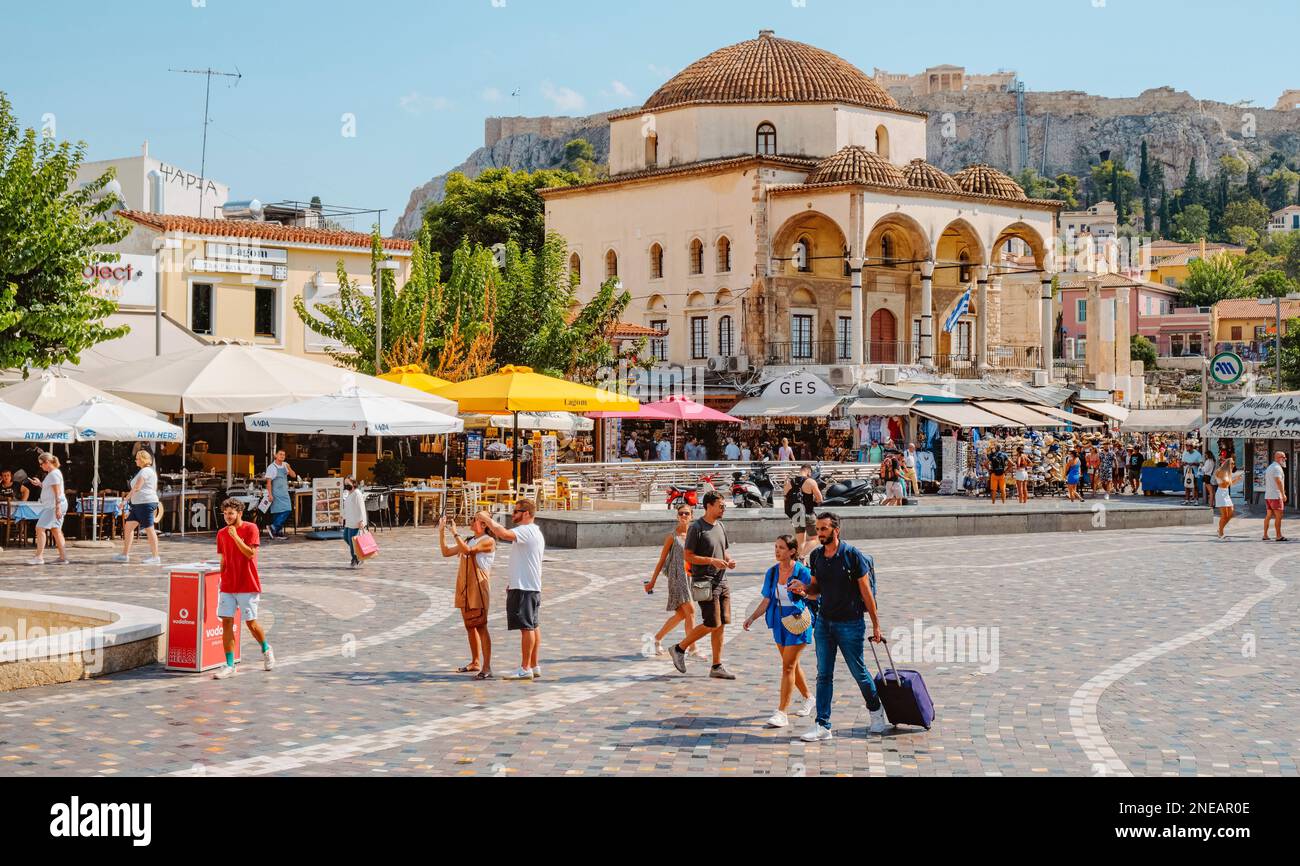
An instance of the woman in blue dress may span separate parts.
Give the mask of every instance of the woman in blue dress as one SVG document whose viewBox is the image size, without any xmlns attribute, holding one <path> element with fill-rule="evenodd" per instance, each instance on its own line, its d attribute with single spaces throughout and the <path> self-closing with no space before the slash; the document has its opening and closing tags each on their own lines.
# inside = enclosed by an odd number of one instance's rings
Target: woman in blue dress
<svg viewBox="0 0 1300 866">
<path fill-rule="evenodd" d="M 792 597 L 786 588 L 790 580 L 797 579 L 806 585 L 811 579 L 811 574 L 807 567 L 796 559 L 798 546 L 794 537 L 787 534 L 779 537 L 775 544 L 775 557 L 777 561 L 766 573 L 762 589 L 762 600 L 754 612 L 744 621 L 743 628 L 748 631 L 752 623 L 762 616 L 771 630 L 782 661 L 779 702 L 778 708 L 766 722 L 768 727 L 783 728 L 790 725 L 786 710 L 796 687 L 804 700 L 796 715 L 804 717 L 810 715 L 815 706 L 815 700 L 810 691 L 799 663 L 799 657 L 804 648 L 812 643 L 813 631 L 812 624 L 798 633 L 790 631 L 782 621 L 784 617 L 804 614 L 807 609 L 807 601 L 796 596 Z"/>
<path fill-rule="evenodd" d="M 1080 467 L 1082 462 L 1078 450 L 1076 450 L 1068 452 L 1065 470 L 1065 483 L 1069 500 L 1082 499 L 1078 492 L 1078 486 L 1080 482 Z"/>
</svg>

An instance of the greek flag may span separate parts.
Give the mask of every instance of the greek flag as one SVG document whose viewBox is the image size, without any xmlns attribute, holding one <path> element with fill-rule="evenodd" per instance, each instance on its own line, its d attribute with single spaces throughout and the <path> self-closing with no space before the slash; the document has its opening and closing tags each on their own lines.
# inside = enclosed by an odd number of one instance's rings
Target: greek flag
<svg viewBox="0 0 1300 866">
<path fill-rule="evenodd" d="M 968 287 L 946 320 L 943 327 L 943 331 L 947 333 L 952 332 L 961 316 L 968 312 L 970 304 L 970 288 Z"/>
</svg>

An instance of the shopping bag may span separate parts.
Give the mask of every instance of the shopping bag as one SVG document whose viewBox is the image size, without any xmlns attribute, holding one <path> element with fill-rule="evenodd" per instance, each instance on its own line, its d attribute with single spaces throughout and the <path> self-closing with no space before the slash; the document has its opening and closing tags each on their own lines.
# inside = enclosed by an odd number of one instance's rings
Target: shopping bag
<svg viewBox="0 0 1300 866">
<path fill-rule="evenodd" d="M 258 511 L 264 514 L 268 512 L 272 502 L 272 495 L 268 492 L 263 494 L 263 495 L 257 506 Z"/>
<path fill-rule="evenodd" d="M 367 560 L 372 558 L 377 555 L 379 551 L 379 547 L 372 534 L 368 532 L 362 532 L 354 537 L 353 542 L 354 549 L 358 558 L 362 560 Z"/>
</svg>

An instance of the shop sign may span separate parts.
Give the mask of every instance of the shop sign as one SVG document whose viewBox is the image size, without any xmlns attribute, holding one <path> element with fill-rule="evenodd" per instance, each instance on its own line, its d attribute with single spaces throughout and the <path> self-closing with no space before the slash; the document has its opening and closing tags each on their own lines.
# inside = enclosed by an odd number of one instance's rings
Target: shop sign
<svg viewBox="0 0 1300 866">
<path fill-rule="evenodd" d="M 283 249 L 264 247 L 259 244 L 246 244 L 215 242 L 206 242 L 206 256 L 210 259 L 233 260 L 257 262 L 287 264 L 287 250 Z"/>
<path fill-rule="evenodd" d="M 1210 361 L 1210 376 L 1217 383 L 1223 385 L 1232 385 L 1241 379 L 1245 372 L 1244 362 L 1240 356 L 1232 352 L 1220 352 Z"/>
<path fill-rule="evenodd" d="M 137 306 L 153 306 L 155 302 L 155 258 L 149 255 L 122 254 L 118 261 L 89 265 L 83 269 L 83 276 L 90 288 L 90 293 L 94 296 L 114 301 L 120 305 Z"/>
</svg>

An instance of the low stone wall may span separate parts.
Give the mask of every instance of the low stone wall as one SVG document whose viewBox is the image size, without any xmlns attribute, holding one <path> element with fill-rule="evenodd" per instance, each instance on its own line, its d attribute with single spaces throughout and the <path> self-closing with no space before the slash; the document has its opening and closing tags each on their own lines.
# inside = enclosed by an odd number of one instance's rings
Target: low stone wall
<svg viewBox="0 0 1300 866">
<path fill-rule="evenodd" d="M 100 676 L 155 663 L 163 657 L 165 615 L 157 610 L 92 600 L 23 593 L 0 592 L 0 691 L 60 683 Z"/>
</svg>

